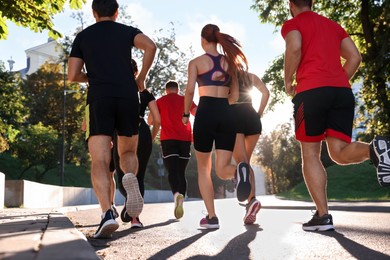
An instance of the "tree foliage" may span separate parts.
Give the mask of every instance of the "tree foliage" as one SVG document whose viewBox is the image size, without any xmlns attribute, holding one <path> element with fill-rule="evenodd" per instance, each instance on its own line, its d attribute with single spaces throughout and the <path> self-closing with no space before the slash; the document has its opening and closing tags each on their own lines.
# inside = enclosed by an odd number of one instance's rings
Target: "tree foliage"
<svg viewBox="0 0 390 260">
<path fill-rule="evenodd" d="M 148 77 L 147 87 L 151 88 L 152 92 L 155 96 L 160 96 L 164 94 L 165 90 L 165 83 L 169 80 L 177 80 L 180 88 L 183 89 L 187 78 L 187 66 L 189 61 L 193 56 L 193 52 L 191 48 L 186 52 L 180 49 L 176 44 L 176 35 L 173 22 L 171 27 L 168 32 L 168 36 L 166 35 L 163 29 L 160 29 L 152 38 L 155 42 L 157 46 L 157 53 L 153 65 L 150 70 Z M 140 58 L 143 54 L 139 51 L 135 53 L 136 58 Z"/>
<path fill-rule="evenodd" d="M 390 54 L 390 32 L 389 28 L 390 20 L 390 0 L 379 1 L 361 0 L 341 1 L 315 0 L 313 10 L 341 24 L 350 35 L 358 47 L 363 57 L 363 62 L 358 72 L 355 77 L 357 81 L 363 78 L 363 85 L 359 94 L 363 101 L 359 110 L 362 116 L 366 118 L 360 120 L 366 123 L 366 135 L 370 136 L 378 134 L 390 135 Z M 277 31 L 279 31 L 282 24 L 289 18 L 288 1 L 280 0 L 254 0 L 251 8 L 259 14 L 259 19 L 261 22 L 274 24 Z M 271 85 L 276 93 L 273 97 L 271 104 L 279 101 L 274 97 L 278 97 L 284 90 L 281 72 L 283 68 L 279 57 L 266 72 L 265 78 L 265 82 Z"/>
<path fill-rule="evenodd" d="M 267 193 L 275 194 L 286 191 L 302 181 L 303 179 L 301 172 L 301 164 L 300 147 L 293 134 L 291 123 L 285 123 L 280 126 L 269 134 L 265 135 L 262 135 L 257 145 L 256 152 L 256 156 L 253 158 L 255 162 L 262 165 L 263 167 L 266 179 L 266 187 Z"/>
<path fill-rule="evenodd" d="M 66 162 L 80 163 L 80 159 L 84 163 L 87 159 L 87 153 L 84 144 L 83 133 L 81 127 L 84 114 L 85 94 L 80 90 L 80 84 L 68 84 L 64 79 L 64 71 L 63 64 L 59 64 L 45 63 L 38 71 L 28 76 L 23 85 L 24 96 L 26 97 L 24 103 L 30 110 L 30 115 L 26 120 L 25 125 L 34 125 L 41 123 L 46 127 L 52 127 L 58 134 L 58 140 L 62 139 L 63 118 L 65 114 L 65 146 Z M 52 148 L 57 150 L 61 148 L 57 146 Z M 64 98 L 66 103 L 64 104 Z"/>
<path fill-rule="evenodd" d="M 30 28 L 33 32 L 41 32 L 44 30 L 49 30 L 49 36 L 55 39 L 61 37 L 61 33 L 54 29 L 53 19 L 54 15 L 63 11 L 65 4 L 69 3 L 70 8 L 75 9 L 80 9 L 86 2 L 86 0 L 2 0 L 0 6 L 0 39 L 6 39 L 8 34 L 8 29 L 6 23 L 7 19 L 19 26 Z"/>
<path fill-rule="evenodd" d="M 4 64 L 0 61 L 0 102 L 1 106 L 0 113 L 0 152 L 7 150 L 9 146 L 14 140 L 19 131 L 19 126 L 23 121 L 25 119 L 28 112 L 26 108 L 22 104 L 24 97 L 20 88 L 21 81 L 17 74 L 5 70 Z"/>
<path fill-rule="evenodd" d="M 50 126 L 46 127 L 41 123 L 39 123 L 22 129 L 18 135 L 16 142 L 13 143 L 11 150 L 12 154 L 22 160 L 24 170 L 19 174 L 19 179 L 22 179 L 25 172 L 33 167 L 35 175 L 33 179 L 41 181 L 47 171 L 56 167 L 58 162 L 59 154 L 57 149 L 59 140 L 57 131 Z"/>
</svg>

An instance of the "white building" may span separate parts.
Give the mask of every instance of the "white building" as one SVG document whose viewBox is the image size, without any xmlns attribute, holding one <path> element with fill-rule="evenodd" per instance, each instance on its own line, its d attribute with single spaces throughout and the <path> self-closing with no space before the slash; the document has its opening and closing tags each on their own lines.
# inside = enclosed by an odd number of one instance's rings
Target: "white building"
<svg viewBox="0 0 390 260">
<path fill-rule="evenodd" d="M 61 45 L 57 43 L 53 38 L 49 38 L 47 42 L 43 44 L 25 50 L 26 55 L 27 59 L 27 67 L 19 71 L 22 77 L 29 75 L 35 72 L 46 62 L 55 62 L 53 63 L 59 62 L 59 60 L 63 54 L 63 51 Z"/>
</svg>

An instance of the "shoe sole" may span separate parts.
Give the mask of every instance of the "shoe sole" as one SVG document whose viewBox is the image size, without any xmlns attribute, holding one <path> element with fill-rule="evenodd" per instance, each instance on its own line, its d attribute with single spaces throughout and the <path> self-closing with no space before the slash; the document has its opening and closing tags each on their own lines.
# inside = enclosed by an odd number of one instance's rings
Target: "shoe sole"
<svg viewBox="0 0 390 260">
<path fill-rule="evenodd" d="M 335 230 L 333 225 L 329 224 L 330 225 L 325 225 L 309 226 L 304 226 L 301 228 L 305 231 L 333 231 Z"/>
<path fill-rule="evenodd" d="M 136 223 L 138 224 L 132 224 L 131 227 L 132 229 L 143 228 L 143 226 L 144 225 L 140 224 Z"/>
<path fill-rule="evenodd" d="M 259 211 L 261 208 L 261 203 L 258 201 L 257 201 L 253 203 L 248 210 L 248 211 L 244 218 L 244 224 L 248 225 L 253 224 L 256 220 L 256 216 Z"/>
<path fill-rule="evenodd" d="M 237 199 L 241 202 L 245 201 L 248 198 L 251 191 L 251 188 L 249 176 L 250 172 L 250 168 L 248 164 L 244 162 L 242 162 L 238 164 L 237 169 L 237 184 L 236 191 Z"/>
<path fill-rule="evenodd" d="M 144 201 L 140 192 L 137 178 L 134 174 L 128 173 L 130 174 L 125 174 L 122 180 L 123 185 L 127 193 L 126 206 L 126 211 L 128 215 L 134 217 L 138 217 L 142 211 L 143 207 Z"/>
<path fill-rule="evenodd" d="M 200 225 L 201 227 L 209 229 L 219 229 L 220 225 L 219 227 L 219 224 L 207 224 L 203 225 Z"/>
<path fill-rule="evenodd" d="M 374 154 L 376 156 L 371 156 L 371 160 L 377 168 L 377 176 L 379 184 L 384 187 L 388 187 L 390 186 L 390 154 L 388 146 L 389 140 L 387 140 L 387 138 L 380 136 L 376 136 L 378 137 L 375 137 L 371 144 L 372 149 L 370 149 Z M 385 163 L 385 158 L 389 163 Z"/>
<path fill-rule="evenodd" d="M 98 233 L 94 234 L 94 236 L 93 237 L 97 239 L 102 239 L 111 238 L 113 233 L 119 228 L 119 224 L 113 219 L 112 219 L 105 222 Z"/>
<path fill-rule="evenodd" d="M 175 208 L 174 213 L 176 219 L 179 219 L 183 217 L 184 213 L 183 204 L 184 196 L 181 194 L 179 194 L 176 198 L 175 204 Z"/>
</svg>

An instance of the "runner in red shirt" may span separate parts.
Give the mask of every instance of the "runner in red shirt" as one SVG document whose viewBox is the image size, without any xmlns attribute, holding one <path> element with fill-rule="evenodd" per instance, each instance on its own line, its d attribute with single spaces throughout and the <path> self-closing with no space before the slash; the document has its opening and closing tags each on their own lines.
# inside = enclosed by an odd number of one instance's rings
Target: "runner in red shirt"
<svg viewBox="0 0 390 260">
<path fill-rule="evenodd" d="M 166 84 L 166 95 L 163 96 L 156 101 L 161 117 L 161 130 L 160 135 L 162 154 L 164 165 L 168 172 L 168 178 L 174 198 L 175 207 L 174 208 L 174 214 L 177 219 L 179 219 L 184 215 L 183 204 L 184 198 L 186 194 L 187 184 L 185 176 L 185 171 L 191 156 L 190 149 L 192 138 L 192 130 L 191 123 L 184 125 L 182 122 L 184 107 L 184 96 L 179 94 L 179 87 L 177 81 L 168 81 Z M 195 115 L 196 107 L 195 103 L 192 103 L 190 111 L 192 115 Z M 184 116 L 190 117 L 189 114 Z"/>
<path fill-rule="evenodd" d="M 293 18 L 285 22 L 281 32 L 286 42 L 284 73 L 285 87 L 288 94 L 293 96 L 296 139 L 301 142 L 303 172 L 304 178 L 309 192 L 316 206 L 316 212 L 311 220 L 303 225 L 303 230 L 314 231 L 321 231 L 334 230 L 332 217 L 328 212 L 328 207 L 326 189 L 327 181 L 326 172 L 320 159 L 322 139 L 326 141 L 329 155 L 336 163 L 344 165 L 358 163 L 371 159 L 377 168 L 378 182 L 383 186 L 390 186 L 390 143 L 387 138 L 379 136 L 374 138 L 371 144 L 360 142 L 351 142 L 355 100 L 349 81 L 353 77 L 361 62 L 360 54 L 352 40 L 340 25 L 329 19 L 311 11 L 312 0 L 289 0 L 289 7 Z M 296 85 L 292 84 L 296 75 Z M 341 64 L 341 57 L 346 61 Z"/>
</svg>

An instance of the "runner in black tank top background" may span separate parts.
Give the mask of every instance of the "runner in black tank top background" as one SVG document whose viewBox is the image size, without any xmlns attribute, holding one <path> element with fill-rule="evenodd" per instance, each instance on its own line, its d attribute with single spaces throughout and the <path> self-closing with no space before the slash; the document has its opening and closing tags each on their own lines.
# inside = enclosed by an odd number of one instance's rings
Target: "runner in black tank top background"
<svg viewBox="0 0 390 260">
<path fill-rule="evenodd" d="M 138 183 L 141 195 L 144 197 L 144 179 L 147 166 L 152 150 L 153 142 L 160 128 L 160 115 L 155 98 L 147 89 L 145 89 L 139 93 L 139 116 L 140 120 L 139 127 L 139 137 L 137 151 L 138 164 L 139 164 L 137 176 Z M 118 180 L 118 189 L 125 198 L 127 197 L 126 191 L 123 186 L 122 179 L 124 175 L 123 171 L 120 169 L 119 164 L 120 159 L 117 148 L 116 137 L 114 139 L 113 159 Z M 126 204 L 125 204 L 120 214 L 121 220 L 124 222 L 131 222 L 131 228 L 141 228 L 143 225 L 139 218 L 130 216 L 126 211 Z M 145 112 L 148 107 L 150 114 L 154 119 L 152 123 L 152 132 L 145 120 Z M 135 78 L 138 74 L 138 67 L 136 62 L 133 58 L 131 61 Z"/>
<path fill-rule="evenodd" d="M 196 82 L 198 85 L 198 90 L 200 98 L 194 121 L 193 134 L 198 170 L 198 185 L 207 210 L 208 215 L 200 220 L 200 226 L 207 228 L 219 228 L 219 223 L 214 206 L 214 191 L 211 177 L 212 157 L 213 146 L 215 146 L 215 170 L 218 177 L 224 180 L 231 179 L 236 179 L 237 198 L 240 202 L 247 199 L 251 191 L 250 178 L 250 166 L 243 161 L 236 165 L 231 164 L 236 135 L 235 130 L 233 116 L 229 102 L 236 102 L 238 98 L 238 89 L 237 72 L 247 70 L 247 60 L 241 50 L 241 46 L 238 41 L 229 35 L 220 32 L 218 26 L 209 23 L 202 29 L 201 36 L 202 47 L 206 53 L 190 61 L 188 67 L 188 79 L 185 94 L 185 106 L 182 120 L 185 125 L 189 122 L 189 114 L 194 95 Z M 217 47 L 218 43 L 225 55 L 218 53 Z"/>
<path fill-rule="evenodd" d="M 245 161 L 244 162 L 250 163 L 252 154 L 262 130 L 261 118 L 269 98 L 269 90 L 258 76 L 252 73 L 241 72 L 238 77 L 239 87 L 239 98 L 237 102 L 232 105 L 236 122 L 236 139 L 233 154 L 234 160 L 237 162 Z M 253 224 L 256 220 L 256 215 L 261 207 L 261 203 L 256 199 L 255 188 L 255 180 L 253 179 L 251 183 L 252 187 L 251 193 L 248 198 L 248 203 L 246 206 L 246 213 L 244 217 L 244 224 Z M 261 100 L 257 111 L 253 108 L 251 94 L 254 85 L 261 94 Z M 254 174 L 250 176 L 255 176 Z M 253 172 L 252 167 L 251 170 Z"/>
</svg>

